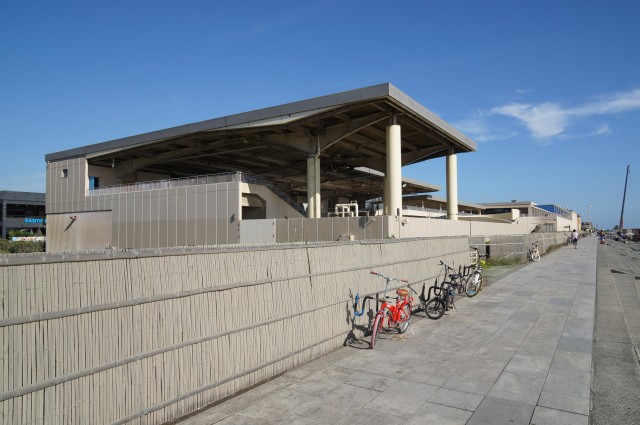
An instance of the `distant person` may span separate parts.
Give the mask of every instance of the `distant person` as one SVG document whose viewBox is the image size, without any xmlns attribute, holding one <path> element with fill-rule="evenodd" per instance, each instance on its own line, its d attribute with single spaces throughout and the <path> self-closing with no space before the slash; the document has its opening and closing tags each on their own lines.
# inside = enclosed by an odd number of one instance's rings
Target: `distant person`
<svg viewBox="0 0 640 425">
<path fill-rule="evenodd" d="M 578 237 L 579 237 L 578 233 L 576 229 L 574 229 L 571 235 L 572 243 L 574 245 L 574 249 L 577 249 Z"/>
<path fill-rule="evenodd" d="M 601 230 L 599 234 L 600 240 L 600 244 L 603 245 L 605 244 L 605 234 L 604 230 Z"/>
</svg>

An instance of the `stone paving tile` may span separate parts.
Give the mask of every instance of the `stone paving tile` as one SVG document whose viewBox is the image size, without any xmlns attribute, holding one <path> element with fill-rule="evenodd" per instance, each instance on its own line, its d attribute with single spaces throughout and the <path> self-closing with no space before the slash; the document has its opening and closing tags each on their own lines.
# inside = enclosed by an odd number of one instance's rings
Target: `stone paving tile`
<svg viewBox="0 0 640 425">
<path fill-rule="evenodd" d="M 472 359 L 466 364 L 464 368 L 458 370 L 453 375 L 443 386 L 450 389 L 468 392 L 481 395 L 487 394 L 502 372 L 507 364 L 508 360 L 479 358 L 477 359 Z"/>
<path fill-rule="evenodd" d="M 562 337 L 568 337 L 584 339 L 592 339 L 593 335 L 593 330 L 592 325 L 588 327 L 573 327 L 567 328 L 563 330 Z"/>
<path fill-rule="evenodd" d="M 463 374 L 459 375 L 455 375 L 451 378 L 443 385 L 445 388 L 474 393 L 480 395 L 486 395 L 490 390 L 499 376 L 499 372 L 495 375 L 471 376 Z"/>
<path fill-rule="evenodd" d="M 451 378 L 456 371 L 456 367 L 452 367 L 452 363 L 448 361 L 443 361 L 429 360 L 415 367 L 402 378 L 414 382 L 423 383 L 438 386 L 442 385 Z"/>
<path fill-rule="evenodd" d="M 352 386 L 378 391 L 384 391 L 390 387 L 398 381 L 398 378 L 392 378 L 372 373 L 354 373 L 350 378 L 346 379 L 344 383 Z"/>
<path fill-rule="evenodd" d="M 285 374 L 259 386 L 249 391 L 227 400 L 219 404 L 213 408 L 209 408 L 202 411 L 181 421 L 181 424 L 190 425 L 197 425 L 214 423 L 231 415 L 238 412 L 249 405 L 265 398 L 289 386 L 298 380 L 290 377 Z"/>
<path fill-rule="evenodd" d="M 384 392 L 380 394 L 364 407 L 368 409 L 376 410 L 407 418 L 413 414 L 438 388 L 437 386 L 407 381 L 398 381 L 391 387 Z"/>
<path fill-rule="evenodd" d="M 581 372 L 569 369 L 554 368 L 550 369 L 549 374 L 544 385 L 543 390 L 553 393 L 577 397 L 588 398 L 590 393 L 590 373 Z"/>
<path fill-rule="evenodd" d="M 592 358 L 592 353 L 587 354 L 574 352 L 568 352 L 559 350 L 555 353 L 551 367 L 557 368 L 570 369 L 582 372 L 589 373 L 591 372 Z"/>
<path fill-rule="evenodd" d="M 533 417 L 531 421 L 531 425 L 588 425 L 589 421 L 588 415 L 581 415 L 564 411 L 546 408 L 547 407 L 536 406 Z"/>
<path fill-rule="evenodd" d="M 330 366 L 307 377 L 295 383 L 291 384 L 288 388 L 290 390 L 321 397 L 334 391 L 341 386 L 343 382 L 344 382 L 353 376 L 354 372 L 350 370 L 338 367 Z"/>
<path fill-rule="evenodd" d="M 320 397 L 310 395 L 290 390 L 287 388 L 250 405 L 234 416 L 238 416 L 250 418 L 276 420 L 284 420 L 285 418 L 295 414 L 299 410 L 318 401 Z"/>
<path fill-rule="evenodd" d="M 353 412 L 348 418 L 338 423 L 352 425 L 356 424 L 379 425 L 400 425 L 405 423 L 407 419 L 400 416 L 393 415 L 387 412 L 380 412 L 380 411 L 363 408 Z"/>
<path fill-rule="evenodd" d="M 509 343 L 507 342 L 500 345 L 497 345 L 493 343 L 488 343 L 479 348 L 474 354 L 474 357 L 480 357 L 499 360 L 508 360 L 515 354 L 518 349 L 520 345 L 519 343 Z"/>
<path fill-rule="evenodd" d="M 322 422 L 315 419 L 303 417 L 295 414 L 276 417 L 270 417 L 260 418 L 243 416 L 241 413 L 236 415 L 230 416 L 219 422 L 215 422 L 216 425 L 280 425 L 284 423 L 294 425 L 326 425 L 326 422 Z"/>
<path fill-rule="evenodd" d="M 522 355 L 516 355 L 511 358 L 505 369 L 505 372 L 516 373 L 528 376 L 545 378 L 547 376 L 552 359 L 548 357 L 541 357 Z"/>
<path fill-rule="evenodd" d="M 442 405 L 425 402 L 405 423 L 405 425 L 422 425 L 427 424 L 450 425 L 465 425 L 473 412 Z"/>
<path fill-rule="evenodd" d="M 542 391 L 538 404 L 540 406 L 556 409 L 584 415 L 588 415 L 590 406 L 589 399 L 585 398 L 566 396 Z"/>
<path fill-rule="evenodd" d="M 297 411 L 297 415 L 313 419 L 327 423 L 335 424 L 343 421 L 350 417 L 353 411 L 356 406 L 349 401 L 333 401 L 329 403 L 323 400 L 318 401 L 308 405 Z"/>
<path fill-rule="evenodd" d="M 466 425 L 529 425 L 535 406 L 523 403 L 489 397 L 485 397 L 479 406 L 470 418 Z"/>
<path fill-rule="evenodd" d="M 364 406 L 380 394 L 380 391 L 373 390 L 365 388 L 352 386 L 353 385 L 343 384 L 330 393 L 323 397 L 320 401 L 330 405 L 334 403 L 338 403 L 347 401 L 354 408 L 359 408 Z"/>
<path fill-rule="evenodd" d="M 443 388 L 439 388 L 428 400 L 428 402 L 471 411 L 475 410 L 483 399 L 483 397 L 479 395 Z"/>
<path fill-rule="evenodd" d="M 513 315 L 511 319 L 515 322 L 530 323 L 528 322 L 533 323 L 537 321 L 540 317 L 540 313 L 539 312 L 529 311 L 519 311 Z"/>
<path fill-rule="evenodd" d="M 539 377 L 518 373 L 504 372 L 500 376 L 487 395 L 492 397 L 535 405 L 537 402 L 541 391 L 545 382 L 545 376 Z"/>
<path fill-rule="evenodd" d="M 591 354 L 592 350 L 592 340 L 589 338 L 578 338 L 566 337 L 562 336 L 558 344 L 557 350 L 572 352 L 582 353 L 587 354 Z"/>
<path fill-rule="evenodd" d="M 518 349 L 517 354 L 521 355 L 536 356 L 547 357 L 552 358 L 556 350 L 558 340 L 548 339 L 543 339 L 531 338 L 527 337 L 522 343 Z"/>
<path fill-rule="evenodd" d="M 558 342 L 563 332 L 563 326 L 558 327 L 558 326 L 545 327 L 541 325 L 536 324 L 529 332 L 526 338 L 553 341 Z"/>
</svg>

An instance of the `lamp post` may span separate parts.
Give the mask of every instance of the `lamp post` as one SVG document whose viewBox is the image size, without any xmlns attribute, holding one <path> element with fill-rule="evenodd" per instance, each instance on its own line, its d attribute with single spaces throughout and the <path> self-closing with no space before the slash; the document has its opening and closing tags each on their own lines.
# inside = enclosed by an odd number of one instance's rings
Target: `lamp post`
<svg viewBox="0 0 640 425">
<path fill-rule="evenodd" d="M 626 195 L 628 177 L 630 170 L 630 165 L 628 165 L 626 174 L 624 191 L 623 198 L 621 213 L 619 227 L 618 232 L 619 230 L 619 234 L 622 234 L 623 226 L 623 218 L 624 210 Z"/>
<path fill-rule="evenodd" d="M 588 204 L 588 220 L 590 228 L 591 231 L 593 228 L 593 226 L 590 219 L 590 210 L 592 206 L 591 204 Z"/>
</svg>

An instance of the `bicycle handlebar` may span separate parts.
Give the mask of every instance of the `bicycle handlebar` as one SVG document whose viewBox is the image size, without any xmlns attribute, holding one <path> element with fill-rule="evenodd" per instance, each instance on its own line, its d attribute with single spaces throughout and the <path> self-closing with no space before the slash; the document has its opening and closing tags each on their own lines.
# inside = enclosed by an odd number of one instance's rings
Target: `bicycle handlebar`
<svg viewBox="0 0 640 425">
<path fill-rule="evenodd" d="M 445 266 L 443 267 L 447 267 L 445 268 L 452 271 L 455 271 L 452 267 L 445 263 L 441 260 L 440 261 L 440 265 Z"/>
<path fill-rule="evenodd" d="M 369 273 L 375 276 L 381 277 L 387 280 L 388 281 L 398 281 L 404 283 L 409 283 L 408 280 L 395 277 L 390 277 L 383 274 L 379 272 L 371 271 Z"/>
</svg>

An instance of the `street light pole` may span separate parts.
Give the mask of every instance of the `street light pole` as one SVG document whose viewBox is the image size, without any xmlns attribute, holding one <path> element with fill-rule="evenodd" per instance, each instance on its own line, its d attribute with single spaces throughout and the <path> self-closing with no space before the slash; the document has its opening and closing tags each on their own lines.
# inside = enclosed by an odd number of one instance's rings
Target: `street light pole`
<svg viewBox="0 0 640 425">
<path fill-rule="evenodd" d="M 622 234 L 623 226 L 623 218 L 624 210 L 626 195 L 628 177 L 630 170 L 630 165 L 628 165 L 626 174 L 624 191 L 623 198 L 621 213 L 619 227 L 619 234 Z"/>
</svg>

